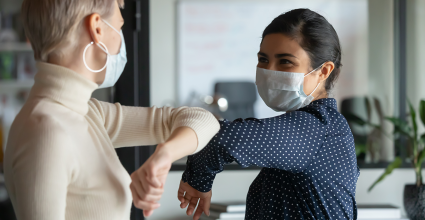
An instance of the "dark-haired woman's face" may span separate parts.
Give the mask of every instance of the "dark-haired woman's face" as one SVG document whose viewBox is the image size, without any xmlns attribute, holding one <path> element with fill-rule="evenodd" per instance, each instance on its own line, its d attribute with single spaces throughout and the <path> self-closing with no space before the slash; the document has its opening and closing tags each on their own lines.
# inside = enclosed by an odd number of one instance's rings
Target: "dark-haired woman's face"
<svg viewBox="0 0 425 220">
<path fill-rule="evenodd" d="M 307 52 L 299 45 L 297 41 L 283 34 L 278 33 L 276 34 L 270 34 L 265 36 L 260 47 L 260 50 L 258 54 L 258 63 L 257 67 L 265 69 L 278 71 L 302 73 L 306 74 L 313 70 L 310 63 L 310 59 Z M 320 69 L 317 70 L 304 78 L 304 92 L 308 95 L 314 90 L 320 81 Z M 316 97 L 315 94 L 312 95 Z"/>
</svg>

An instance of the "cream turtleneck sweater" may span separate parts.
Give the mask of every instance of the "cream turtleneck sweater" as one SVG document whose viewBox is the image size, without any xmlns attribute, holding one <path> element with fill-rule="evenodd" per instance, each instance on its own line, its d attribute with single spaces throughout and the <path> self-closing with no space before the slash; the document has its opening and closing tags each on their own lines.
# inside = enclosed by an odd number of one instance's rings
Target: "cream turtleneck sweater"
<svg viewBox="0 0 425 220">
<path fill-rule="evenodd" d="M 18 220 L 80 220 L 84 219 L 97 220 L 114 219 L 118 220 L 129 219 L 132 198 L 129 186 L 131 182 L 130 176 L 122 166 L 114 148 L 129 146 L 152 145 L 164 142 L 176 128 L 186 126 L 194 130 L 198 139 L 198 147 L 196 152 L 202 149 L 219 129 L 219 124 L 212 114 L 200 108 L 159 108 L 129 107 L 101 102 L 90 98 L 97 85 L 67 68 L 41 62 L 37 64 L 39 71 L 35 78 L 35 84 L 32 89 L 28 100 L 12 125 L 5 154 L 5 180 Z"/>
</svg>

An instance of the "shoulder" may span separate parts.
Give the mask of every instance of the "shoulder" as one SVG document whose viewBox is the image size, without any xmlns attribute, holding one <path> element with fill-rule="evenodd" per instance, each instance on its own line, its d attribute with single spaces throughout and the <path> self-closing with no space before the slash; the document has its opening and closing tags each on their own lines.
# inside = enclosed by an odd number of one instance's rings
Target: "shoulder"
<svg viewBox="0 0 425 220">
<path fill-rule="evenodd" d="M 72 112 L 59 104 L 48 102 L 40 102 L 36 103 L 26 103 L 15 119 L 10 130 L 7 148 L 12 147 L 19 147 L 21 150 L 26 147 L 28 148 L 41 150 L 53 146 L 66 146 L 69 142 L 69 130 L 67 124 L 73 121 L 75 123 L 77 116 Z M 37 148 L 34 146 L 40 146 Z"/>
<path fill-rule="evenodd" d="M 5 154 L 5 165 L 11 169 L 16 166 L 27 167 L 35 167 L 40 168 L 40 163 L 47 164 L 51 164 L 48 166 L 54 166 L 60 163 L 70 164 L 73 160 L 74 150 L 72 146 L 71 146 L 73 142 L 60 119 L 60 118 L 55 115 L 43 114 L 31 114 L 30 116 L 26 115 L 21 115 L 17 117 L 10 131 Z"/>
<path fill-rule="evenodd" d="M 33 114 L 29 117 L 24 117 L 16 119 L 13 126 L 11 130 L 10 139 L 18 138 L 20 143 L 26 142 L 29 143 L 46 145 L 55 144 L 60 144 L 64 145 L 67 142 L 69 134 L 67 134 L 66 123 L 60 115 L 44 114 Z M 23 118 L 26 121 L 22 121 Z"/>
</svg>

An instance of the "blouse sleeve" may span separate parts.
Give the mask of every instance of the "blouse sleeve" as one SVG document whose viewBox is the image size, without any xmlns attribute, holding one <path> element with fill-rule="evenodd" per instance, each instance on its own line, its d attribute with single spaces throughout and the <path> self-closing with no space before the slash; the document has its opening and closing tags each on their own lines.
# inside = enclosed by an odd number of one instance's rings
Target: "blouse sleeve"
<svg viewBox="0 0 425 220">
<path fill-rule="evenodd" d="M 187 163 L 187 167 L 183 175 L 182 180 L 201 192 L 208 192 L 211 188 L 215 175 L 223 170 L 223 166 L 234 161 L 243 167 L 246 167 L 254 165 L 267 168 L 274 168 L 296 173 L 301 172 L 307 168 L 316 154 L 323 144 L 327 131 L 327 125 L 325 115 L 319 108 L 315 108 L 302 111 L 296 111 L 272 118 L 264 119 L 238 119 L 232 122 L 225 120 L 220 122 L 220 131 L 208 144 L 204 149 L 197 154 L 189 156 Z"/>
<path fill-rule="evenodd" d="M 161 108 L 153 107 L 133 107 L 121 106 L 119 103 L 113 104 L 102 102 L 92 99 L 89 104 L 91 111 L 88 112 L 94 114 L 101 118 L 101 122 L 105 127 L 112 142 L 115 147 L 133 146 L 154 145 L 166 141 L 175 129 L 181 127 L 189 127 L 196 133 L 198 140 L 198 145 L 196 152 L 200 151 L 219 130 L 219 124 L 215 117 L 209 112 L 200 108 L 195 108 L 183 107 L 177 108 L 165 107 Z"/>
</svg>

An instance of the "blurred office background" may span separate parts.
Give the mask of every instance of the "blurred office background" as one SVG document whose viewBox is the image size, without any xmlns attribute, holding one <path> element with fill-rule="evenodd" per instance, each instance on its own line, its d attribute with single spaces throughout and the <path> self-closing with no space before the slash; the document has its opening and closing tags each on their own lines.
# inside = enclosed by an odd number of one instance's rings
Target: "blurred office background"
<svg viewBox="0 0 425 220">
<path fill-rule="evenodd" d="M 357 202 L 361 204 L 390 204 L 400 207 L 403 213 L 403 189 L 405 184 L 415 182 L 415 175 L 409 164 L 406 143 L 392 135 L 393 125 L 382 118 L 389 116 L 404 118 L 408 112 L 406 103 L 409 99 L 417 110 L 420 99 L 425 99 L 425 61 L 425 29 L 421 26 L 425 21 L 425 1 L 416 0 L 183 0 L 127 0 L 123 15 L 126 20 L 123 32 L 126 39 L 129 62 L 120 80 L 114 88 L 95 91 L 94 96 L 100 100 L 138 106 L 197 106 L 210 110 L 219 118 L 231 119 L 253 117 L 264 118 L 282 114 L 273 111 L 266 106 L 256 92 L 255 75 L 259 46 L 263 29 L 278 15 L 294 8 L 308 8 L 322 14 L 335 28 L 340 38 L 343 52 L 341 75 L 331 95 L 338 103 L 339 111 L 347 117 L 354 135 L 361 174 L 357 186 Z M 31 47 L 26 41 L 19 18 L 19 12 L 21 1 L 0 0 L 0 141 L 0 145 L 4 149 L 9 127 L 22 105 L 33 83 L 33 77 L 36 72 Z M 226 201 L 245 200 L 249 186 L 259 172 L 259 168 L 242 169 L 232 163 L 222 174 L 217 175 L 213 191 L 213 201 Z M 185 158 L 174 164 L 167 180 L 165 193 L 161 201 L 162 206 L 149 219 L 189 219 L 180 208 L 176 197 L 178 185 L 185 166 Z M 154 151 L 154 146 L 118 150 L 118 154 L 129 173 L 137 168 Z M 403 157 L 403 165 L 370 192 L 366 191 L 396 156 Z M 13 213 L 0 175 L 0 219 L 13 219 Z M 375 128 L 367 125 L 359 125 L 358 118 L 380 126 L 383 132 L 377 132 Z M 131 219 L 142 219 L 140 212 L 134 211 Z M 419 122 L 419 132 L 423 133 L 425 129 Z"/>
</svg>

